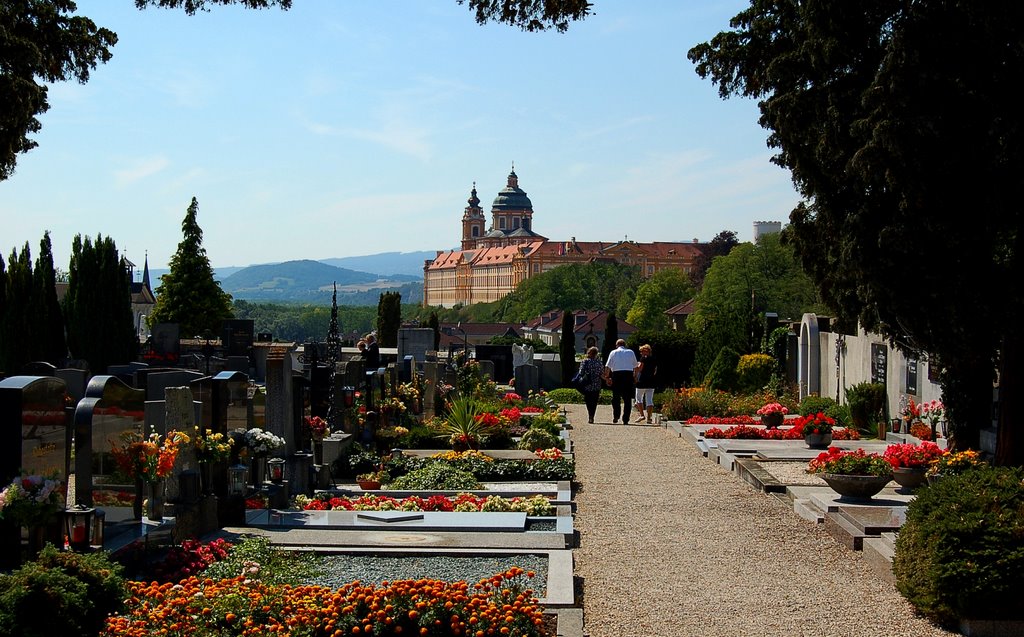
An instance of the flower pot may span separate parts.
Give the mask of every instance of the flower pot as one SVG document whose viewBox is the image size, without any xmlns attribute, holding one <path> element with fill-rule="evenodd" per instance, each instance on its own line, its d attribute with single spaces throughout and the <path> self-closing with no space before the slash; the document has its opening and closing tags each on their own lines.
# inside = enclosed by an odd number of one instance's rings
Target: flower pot
<svg viewBox="0 0 1024 637">
<path fill-rule="evenodd" d="M 816 449 L 827 449 L 834 439 L 831 432 L 818 434 L 814 433 L 804 435 L 805 442 L 809 448 Z"/>
<path fill-rule="evenodd" d="M 370 480 L 356 480 L 361 489 L 366 490 L 375 490 L 380 489 L 381 485 L 380 481 Z"/>
<path fill-rule="evenodd" d="M 213 486 L 212 475 L 212 463 L 208 462 L 199 462 L 199 468 L 201 491 L 204 495 L 208 495 L 212 493 Z"/>
<path fill-rule="evenodd" d="M 768 429 L 778 428 L 784 423 L 784 414 L 780 412 L 773 412 L 761 416 L 762 424 Z"/>
<path fill-rule="evenodd" d="M 159 522 L 163 520 L 164 514 L 164 488 L 165 484 L 163 480 L 159 480 L 148 483 L 149 489 L 149 496 L 147 516 L 149 520 Z"/>
<path fill-rule="evenodd" d="M 252 478 L 252 487 L 257 490 L 261 489 L 262 485 L 265 480 L 267 457 L 256 456 L 252 458 L 250 473 Z"/>
<path fill-rule="evenodd" d="M 910 493 L 927 483 L 926 472 L 926 468 L 922 467 L 898 467 L 893 469 L 893 480 L 901 486 L 900 493 Z"/>
<path fill-rule="evenodd" d="M 324 449 L 322 440 L 314 440 L 313 445 L 314 465 L 323 465 Z"/>
<path fill-rule="evenodd" d="M 849 500 L 868 500 L 881 491 L 888 483 L 892 479 L 891 475 L 880 476 L 868 475 L 854 475 L 824 473 L 819 474 L 826 483 L 843 498 Z"/>
</svg>

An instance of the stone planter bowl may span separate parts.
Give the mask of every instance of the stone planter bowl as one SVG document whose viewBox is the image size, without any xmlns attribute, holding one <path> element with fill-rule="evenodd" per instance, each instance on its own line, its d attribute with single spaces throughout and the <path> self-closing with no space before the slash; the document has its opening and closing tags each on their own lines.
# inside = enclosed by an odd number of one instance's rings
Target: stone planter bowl
<svg viewBox="0 0 1024 637">
<path fill-rule="evenodd" d="M 881 491 L 892 479 L 891 475 L 880 476 L 868 475 L 852 475 L 823 473 L 819 474 L 826 483 L 844 499 L 853 500 L 868 500 Z"/>
</svg>

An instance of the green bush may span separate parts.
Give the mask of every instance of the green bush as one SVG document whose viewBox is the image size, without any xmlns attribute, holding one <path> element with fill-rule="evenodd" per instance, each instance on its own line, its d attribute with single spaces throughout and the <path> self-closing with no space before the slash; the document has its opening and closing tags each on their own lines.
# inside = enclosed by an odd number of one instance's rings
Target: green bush
<svg viewBox="0 0 1024 637">
<path fill-rule="evenodd" d="M 662 407 L 662 413 L 666 419 L 684 421 L 695 415 L 706 416 L 723 416 L 732 415 L 730 405 L 731 396 L 726 392 L 697 387 L 698 388 L 679 388 Z"/>
<path fill-rule="evenodd" d="M 491 463 L 477 475 L 480 480 L 489 481 L 533 481 L 572 480 L 575 476 L 575 465 L 573 460 L 564 457 L 555 459 L 521 460 L 507 460 L 495 461 Z"/>
<path fill-rule="evenodd" d="M 205 569 L 200 577 L 216 580 L 233 578 L 242 573 L 252 579 L 259 580 L 268 585 L 300 585 L 321 574 L 320 563 L 315 553 L 308 551 L 295 551 L 275 549 L 269 538 L 255 536 L 243 538 L 232 547 L 226 559 L 213 563 Z"/>
<path fill-rule="evenodd" d="M 37 561 L 27 563 L 9 575 L 0 575 L 0 637 L 95 637 L 103 627 L 106 616 L 121 612 L 127 594 L 121 566 L 109 560 L 104 552 L 82 554 L 58 551 L 50 544 L 40 554 Z"/>
<path fill-rule="evenodd" d="M 412 471 L 388 484 L 388 488 L 395 489 L 424 490 L 475 490 L 481 488 L 477 478 L 471 473 L 455 466 L 448 462 L 434 462 L 422 468 Z"/>
<path fill-rule="evenodd" d="M 755 392 L 767 386 L 771 380 L 772 375 L 777 367 L 777 362 L 771 356 L 764 354 L 748 354 L 740 357 L 737 369 L 737 388 L 743 392 Z"/>
<path fill-rule="evenodd" d="M 1024 620 L 1024 599 L 1019 594 L 1024 588 L 1024 470 L 1018 468 L 986 467 L 949 477 L 919 491 L 907 509 L 906 520 L 897 537 L 893 567 L 898 589 L 923 614 L 941 623 L 952 625 L 962 618 Z"/>
<path fill-rule="evenodd" d="M 877 435 L 877 423 L 887 421 L 886 409 L 887 405 L 886 385 L 879 383 L 861 382 L 846 389 L 846 402 L 849 407 L 852 425 L 862 432 Z"/>
<path fill-rule="evenodd" d="M 554 401 L 559 404 L 580 404 L 584 402 L 583 394 L 574 388 L 557 388 L 547 392 L 547 395 Z"/>
<path fill-rule="evenodd" d="M 723 348 L 718 353 L 707 373 L 703 380 L 703 386 L 713 390 L 732 391 L 737 388 L 737 368 L 740 356 L 736 351 L 730 348 Z"/>
<path fill-rule="evenodd" d="M 564 439 L 557 435 L 543 428 L 531 427 L 523 435 L 517 446 L 520 449 L 532 451 L 539 449 L 549 449 L 553 447 L 560 449 L 564 449 Z"/>
<path fill-rule="evenodd" d="M 798 412 L 801 415 L 815 414 L 819 412 L 826 413 L 837 404 L 835 400 L 829 397 L 825 397 L 814 394 L 803 397 L 799 405 Z"/>
</svg>

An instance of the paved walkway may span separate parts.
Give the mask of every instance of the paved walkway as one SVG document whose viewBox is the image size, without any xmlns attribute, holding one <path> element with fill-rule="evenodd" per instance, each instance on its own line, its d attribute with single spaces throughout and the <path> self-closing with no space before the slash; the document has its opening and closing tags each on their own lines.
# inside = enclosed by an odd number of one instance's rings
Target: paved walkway
<svg viewBox="0 0 1024 637">
<path fill-rule="evenodd" d="M 779 499 L 757 491 L 705 457 L 670 429 L 643 425 L 611 425 L 611 406 L 599 406 L 595 424 L 587 424 L 583 405 L 568 405 L 580 486 L 575 527 L 580 530 L 581 547 L 575 550 L 576 573 L 583 581 L 585 631 L 590 637 L 633 636 L 637 637 L 744 636 L 928 637 L 953 634 L 937 628 L 918 616 L 893 586 L 879 579 L 859 554 L 840 545 L 819 526 L 804 520 Z"/>
</svg>

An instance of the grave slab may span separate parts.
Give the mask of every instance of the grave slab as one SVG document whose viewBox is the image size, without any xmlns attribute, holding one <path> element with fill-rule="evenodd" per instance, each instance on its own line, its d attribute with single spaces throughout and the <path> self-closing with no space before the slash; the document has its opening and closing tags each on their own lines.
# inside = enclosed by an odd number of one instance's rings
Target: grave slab
<svg viewBox="0 0 1024 637">
<path fill-rule="evenodd" d="M 299 527 L 309 529 L 347 530 L 352 529 L 393 529 L 425 531 L 492 532 L 525 532 L 527 515 L 522 512 L 459 512 L 355 511 L 282 511 L 274 509 L 247 510 L 246 519 L 248 525 L 275 528 Z"/>
<path fill-rule="evenodd" d="M 881 535 L 882 533 L 898 531 L 905 521 L 906 515 L 906 506 L 887 507 L 883 506 L 839 506 L 837 513 L 848 521 L 864 535 Z"/>
</svg>

